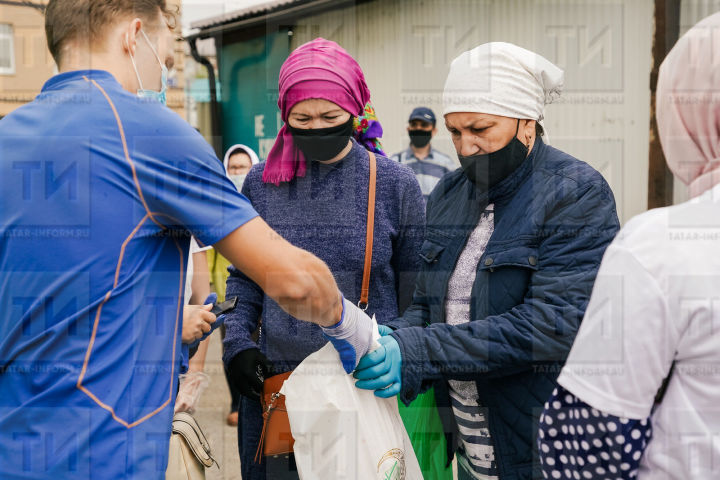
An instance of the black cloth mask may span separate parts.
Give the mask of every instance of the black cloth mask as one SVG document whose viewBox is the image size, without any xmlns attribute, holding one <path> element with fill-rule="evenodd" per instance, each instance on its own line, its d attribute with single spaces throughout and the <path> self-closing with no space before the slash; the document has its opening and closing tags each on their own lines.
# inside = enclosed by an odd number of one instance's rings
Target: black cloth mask
<svg viewBox="0 0 720 480">
<path fill-rule="evenodd" d="M 419 129 L 412 129 L 408 131 L 411 143 L 414 147 L 418 148 L 422 148 L 426 146 L 430 142 L 432 135 L 432 131 L 430 131 Z"/>
<path fill-rule="evenodd" d="M 294 128 L 288 122 L 287 126 L 292 135 L 295 145 L 302 151 L 306 158 L 317 161 L 324 161 L 329 160 L 338 155 L 347 145 L 353 131 L 353 117 L 352 114 L 346 123 L 337 126 L 324 128 L 310 129 Z"/>
<path fill-rule="evenodd" d="M 516 137 L 519 130 L 519 118 L 518 121 L 518 126 L 515 134 L 510 142 L 504 147 L 494 152 L 486 154 L 480 154 L 468 156 L 458 156 L 464 174 L 474 183 L 476 187 L 482 191 L 486 191 L 493 187 L 512 174 L 524 161 L 527 157 L 529 148 Z"/>
</svg>

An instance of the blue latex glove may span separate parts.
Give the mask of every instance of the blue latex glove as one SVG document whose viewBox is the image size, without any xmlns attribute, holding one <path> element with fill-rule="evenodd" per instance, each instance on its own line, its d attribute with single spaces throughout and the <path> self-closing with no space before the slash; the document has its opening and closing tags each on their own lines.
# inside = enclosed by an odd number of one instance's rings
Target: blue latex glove
<svg viewBox="0 0 720 480">
<path fill-rule="evenodd" d="M 385 336 L 390 335 L 393 331 L 393 329 L 385 325 L 378 325 L 378 328 L 380 336 Z"/>
<path fill-rule="evenodd" d="M 372 344 L 373 330 L 373 320 L 354 304 L 341 297 L 343 308 L 340 322 L 332 327 L 321 327 L 324 335 L 333 345 L 338 352 L 344 369 L 347 373 L 351 373 L 355 368 L 360 358 L 368 352 Z"/>
<path fill-rule="evenodd" d="M 214 323 L 211 324 L 211 330 L 203 334 L 202 337 L 189 344 L 182 344 L 182 349 L 181 353 L 182 357 L 181 362 L 181 373 L 183 373 L 187 370 L 190 354 L 189 356 L 190 349 L 197 347 L 201 341 L 205 340 L 217 328 L 223 324 L 226 317 L 226 315 L 224 314 L 217 317 Z M 213 304 L 217 303 L 217 294 L 213 292 L 205 299 L 204 305 Z"/>
<path fill-rule="evenodd" d="M 375 390 L 375 395 L 382 398 L 388 398 L 399 394 L 401 390 L 401 376 L 402 360 L 400 346 L 393 336 L 383 336 L 378 341 L 382 346 L 364 356 L 360 361 L 353 376 L 358 380 L 355 386 L 362 389 Z"/>
</svg>

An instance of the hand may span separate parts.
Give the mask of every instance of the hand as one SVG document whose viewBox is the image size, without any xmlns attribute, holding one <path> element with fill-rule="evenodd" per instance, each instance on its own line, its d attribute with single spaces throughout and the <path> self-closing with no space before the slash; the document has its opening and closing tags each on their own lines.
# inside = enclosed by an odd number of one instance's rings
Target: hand
<svg viewBox="0 0 720 480">
<path fill-rule="evenodd" d="M 242 395 L 252 399 L 259 400 L 263 390 L 263 383 L 272 371 L 272 366 L 268 359 L 256 347 L 243 351 L 236 355 L 231 361 L 228 367 L 228 371 L 230 378 L 234 385 Z"/>
<path fill-rule="evenodd" d="M 178 376 L 180 384 L 175 404 L 174 412 L 181 412 L 185 411 L 189 413 L 193 413 L 198 399 L 201 393 L 205 390 L 209 383 L 209 376 L 202 372 L 192 372 Z"/>
<path fill-rule="evenodd" d="M 356 384 L 357 388 L 375 390 L 375 395 L 382 398 L 388 398 L 399 394 L 401 390 L 401 371 L 402 364 L 401 351 L 398 342 L 391 336 L 383 336 L 378 341 L 381 347 L 363 357 L 360 361 L 354 374 L 355 378 L 359 380 Z"/>
<path fill-rule="evenodd" d="M 212 304 L 202 305 L 188 305 L 184 306 L 182 332 L 182 342 L 186 344 L 190 344 L 199 339 L 212 330 L 211 326 L 216 320 L 216 316 L 209 311 L 212 309 Z"/>
<path fill-rule="evenodd" d="M 385 336 L 390 335 L 393 331 L 394 330 L 390 327 L 385 325 L 378 325 L 378 329 L 380 336 Z"/>
<path fill-rule="evenodd" d="M 206 332 L 199 338 L 189 344 L 190 349 L 197 347 L 199 343 L 206 339 L 214 331 L 223 324 L 226 317 L 225 313 L 217 316 L 214 322 L 210 326 L 210 330 Z M 213 292 L 207 298 L 204 302 L 205 306 L 210 305 L 212 310 L 212 306 L 216 303 L 217 299 L 217 294 Z"/>
<path fill-rule="evenodd" d="M 331 327 L 321 327 L 325 337 L 331 342 L 338 352 L 344 369 L 347 373 L 351 373 L 355 368 L 360 358 L 369 351 L 373 340 L 373 320 L 355 305 L 342 298 L 343 309 L 340 322 Z"/>
</svg>

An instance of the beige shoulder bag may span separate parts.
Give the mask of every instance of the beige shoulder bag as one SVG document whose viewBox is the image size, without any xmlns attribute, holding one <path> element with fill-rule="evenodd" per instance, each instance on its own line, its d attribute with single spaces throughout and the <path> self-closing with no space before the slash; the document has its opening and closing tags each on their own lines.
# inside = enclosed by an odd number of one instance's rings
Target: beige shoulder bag
<svg viewBox="0 0 720 480">
<path fill-rule="evenodd" d="M 192 415 L 186 412 L 176 412 L 173 419 L 167 468 L 166 473 L 166 480 L 205 480 L 205 468 L 218 464 L 212 456 L 211 448 L 207 439 Z"/>
</svg>

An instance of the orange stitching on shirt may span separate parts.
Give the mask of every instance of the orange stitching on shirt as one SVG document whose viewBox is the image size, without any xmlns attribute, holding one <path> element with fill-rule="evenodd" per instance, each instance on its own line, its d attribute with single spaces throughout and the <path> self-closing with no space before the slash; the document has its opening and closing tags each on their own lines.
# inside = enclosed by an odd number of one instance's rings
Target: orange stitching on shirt
<svg viewBox="0 0 720 480">
<path fill-rule="evenodd" d="M 139 229 L 150 216 L 146 215 L 133 230 L 130 235 L 126 238 L 121 247 L 121 253 L 117 264 L 115 282 L 112 289 L 108 291 L 100 305 L 98 307 L 94 322 L 91 338 L 87 349 L 81 372 L 76 385 L 78 389 L 82 391 L 92 399 L 101 407 L 111 413 L 112 417 L 119 423 L 128 428 L 134 427 L 155 415 L 167 406 L 172 401 L 174 372 L 175 361 L 173 360 L 171 364 L 170 386 L 168 399 L 156 409 L 137 420 L 131 423 L 117 416 L 113 408 L 102 401 L 86 387 L 82 385 L 96 337 L 98 327 L 102 309 L 104 305 L 110 298 L 113 290 L 117 285 L 117 279 L 124 255 L 125 248 L 135 235 Z M 176 247 L 180 255 L 181 270 L 179 292 L 182 293 L 184 282 L 184 261 L 182 249 L 177 240 L 173 239 Z M 181 309 L 180 300 L 182 295 L 178 295 L 178 301 L 173 339 L 177 337 L 179 321 L 179 316 Z M 176 342 L 173 341 L 172 359 L 175 359 L 176 349 Z"/>
<path fill-rule="evenodd" d="M 91 336 L 76 387 L 98 404 L 102 408 L 110 412 L 113 419 L 127 428 L 131 428 L 140 424 L 160 412 L 172 401 L 173 395 L 174 372 L 176 349 L 176 341 L 181 309 L 181 300 L 184 288 L 185 271 L 183 251 L 177 239 L 173 238 L 175 245 L 178 250 L 180 258 L 180 275 L 179 290 L 173 341 L 170 381 L 168 399 L 157 408 L 134 422 L 130 423 L 118 416 L 112 407 L 103 402 L 86 387 L 82 383 L 85 376 L 95 341 L 102 309 L 110 298 L 119 281 L 119 274 L 127 244 L 131 241 L 145 221 L 149 218 L 163 230 L 169 229 L 155 219 L 144 199 L 134 166 L 129 156 L 122 123 L 112 101 L 98 83 L 83 76 L 86 81 L 90 82 L 98 88 L 108 101 L 117 122 L 125 157 L 131 167 L 134 182 L 143 205 L 146 210 L 146 214 L 123 242 L 116 267 L 113 286 L 106 294 L 99 306 L 96 313 Z"/>
<path fill-rule="evenodd" d="M 134 181 L 140 200 L 151 220 L 164 230 L 167 228 L 154 218 L 144 198 L 139 182 L 134 164 L 129 155 L 129 152 L 123 126 L 121 120 L 113 102 L 103 88 L 94 80 L 83 76 L 84 80 L 91 82 L 95 87 L 99 89 L 107 101 L 114 114 L 117 124 L 125 158 L 130 165 Z"/>
</svg>

